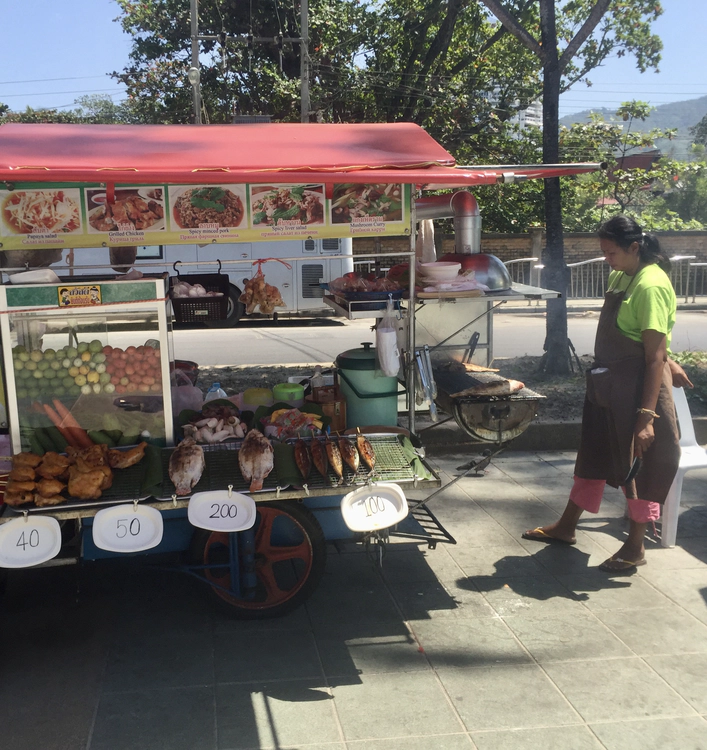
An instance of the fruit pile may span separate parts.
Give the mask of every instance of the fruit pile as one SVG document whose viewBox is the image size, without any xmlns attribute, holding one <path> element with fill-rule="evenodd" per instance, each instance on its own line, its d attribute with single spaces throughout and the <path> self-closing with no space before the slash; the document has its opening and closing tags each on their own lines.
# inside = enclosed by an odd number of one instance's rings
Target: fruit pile
<svg viewBox="0 0 707 750">
<path fill-rule="evenodd" d="M 104 345 L 99 339 L 88 342 L 79 342 L 76 347 L 68 346 L 56 350 L 49 348 L 44 350 L 36 349 L 29 351 L 21 344 L 13 348 L 13 362 L 18 398 L 36 399 L 50 394 L 54 397 L 88 395 L 88 394 L 162 391 L 159 351 L 149 346 L 129 346 L 124 350 Z"/>
</svg>

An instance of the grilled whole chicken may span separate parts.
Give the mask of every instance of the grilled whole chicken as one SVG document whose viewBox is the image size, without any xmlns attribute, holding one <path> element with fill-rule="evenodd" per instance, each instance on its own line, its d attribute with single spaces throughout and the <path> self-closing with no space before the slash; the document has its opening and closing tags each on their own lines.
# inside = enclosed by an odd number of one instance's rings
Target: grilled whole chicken
<svg viewBox="0 0 707 750">
<path fill-rule="evenodd" d="M 343 466 L 342 455 L 336 442 L 330 439 L 327 439 L 325 445 L 327 457 L 332 468 L 339 480 L 340 485 L 343 481 Z"/>
<path fill-rule="evenodd" d="M 326 479 L 328 476 L 328 463 L 327 452 L 320 440 L 313 439 L 310 445 L 313 463 L 318 472 Z"/>
<path fill-rule="evenodd" d="M 253 492 L 262 489 L 264 480 L 274 468 L 274 452 L 270 442 L 259 430 L 250 430 L 247 435 L 238 453 L 239 465 L 243 476 L 246 481 L 250 481 L 249 491 Z"/>
<path fill-rule="evenodd" d="M 295 444 L 294 449 L 295 462 L 300 473 L 305 480 L 308 479 L 311 472 L 312 462 L 306 443 L 302 439 L 298 439 Z"/>
<path fill-rule="evenodd" d="M 359 432 L 357 435 L 357 447 L 361 458 L 371 472 L 374 470 L 376 459 L 374 450 L 368 438 Z"/>
<path fill-rule="evenodd" d="M 341 455 L 347 466 L 355 473 L 358 471 L 360 462 L 358 450 L 354 444 L 348 439 L 344 437 L 339 437 L 338 444 Z"/>
<path fill-rule="evenodd" d="M 201 478 L 205 465 L 204 451 L 192 438 L 186 438 L 179 444 L 170 457 L 168 468 L 169 477 L 175 486 L 175 491 L 178 496 L 188 495 Z"/>
</svg>

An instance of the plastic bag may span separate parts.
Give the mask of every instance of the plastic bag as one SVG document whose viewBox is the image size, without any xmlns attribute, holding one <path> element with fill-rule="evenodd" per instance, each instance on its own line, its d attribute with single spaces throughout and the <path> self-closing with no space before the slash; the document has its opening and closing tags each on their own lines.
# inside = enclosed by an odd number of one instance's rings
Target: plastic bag
<svg viewBox="0 0 707 750">
<path fill-rule="evenodd" d="M 376 349 L 379 369 L 386 377 L 396 377 L 400 368 L 400 352 L 398 347 L 396 317 L 393 300 L 389 299 L 386 307 L 386 311 L 376 328 Z"/>
<path fill-rule="evenodd" d="M 204 398 L 203 393 L 200 389 L 193 385 L 188 375 L 180 369 L 176 369 L 171 373 L 172 389 L 172 401 L 174 414 L 178 415 L 182 411 L 186 409 L 191 409 L 195 411 L 200 411 L 204 402 Z"/>
</svg>

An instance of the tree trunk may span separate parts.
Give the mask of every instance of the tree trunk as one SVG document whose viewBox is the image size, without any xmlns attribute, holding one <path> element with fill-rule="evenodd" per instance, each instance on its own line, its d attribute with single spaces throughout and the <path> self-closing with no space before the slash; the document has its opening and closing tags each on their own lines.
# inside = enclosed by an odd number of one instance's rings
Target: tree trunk
<svg viewBox="0 0 707 750">
<path fill-rule="evenodd" d="M 545 372 L 553 374 L 568 374 L 570 370 L 567 323 L 566 292 L 568 287 L 569 273 L 564 257 L 560 178 L 544 179 L 544 191 L 546 238 L 546 246 L 543 257 L 543 286 L 561 293 L 562 298 L 547 301 L 545 353 L 543 368 Z M 559 164 L 559 100 L 561 76 L 557 46 L 554 0 L 540 0 L 540 12 L 542 47 L 545 54 L 543 84 L 543 162 L 547 164 Z"/>
</svg>

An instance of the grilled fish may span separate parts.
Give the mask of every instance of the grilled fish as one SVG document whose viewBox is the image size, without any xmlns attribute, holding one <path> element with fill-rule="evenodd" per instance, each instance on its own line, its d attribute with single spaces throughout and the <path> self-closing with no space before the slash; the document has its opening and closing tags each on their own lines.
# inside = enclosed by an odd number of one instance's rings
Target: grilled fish
<svg viewBox="0 0 707 750">
<path fill-rule="evenodd" d="M 326 479 L 328 475 L 328 464 L 327 451 L 319 440 L 313 439 L 310 445 L 311 453 L 314 465 L 318 472 Z"/>
<path fill-rule="evenodd" d="M 305 480 L 308 479 L 311 472 L 312 460 L 306 444 L 302 439 L 298 439 L 295 444 L 294 449 L 295 462 L 300 473 Z"/>
<path fill-rule="evenodd" d="M 270 441 L 258 430 L 253 429 L 249 431 L 238 453 L 239 464 L 243 478 L 250 482 L 249 492 L 262 490 L 264 479 L 270 474 L 274 467 L 274 452 Z"/>
<path fill-rule="evenodd" d="M 369 439 L 359 431 L 357 435 L 357 447 L 361 458 L 371 472 L 374 470 L 376 459 L 375 453 Z"/>
<path fill-rule="evenodd" d="M 175 491 L 178 496 L 188 495 L 201 478 L 205 465 L 204 449 L 191 438 L 186 438 L 179 444 L 170 457 L 168 469 L 169 476 L 175 487 Z"/>
<path fill-rule="evenodd" d="M 327 439 L 325 444 L 327 457 L 332 468 L 339 480 L 340 485 L 343 481 L 343 466 L 342 455 L 336 442 L 330 439 Z"/>
<path fill-rule="evenodd" d="M 354 444 L 348 439 L 344 437 L 339 437 L 338 444 L 341 455 L 344 461 L 355 474 L 358 470 L 360 462 L 358 450 Z"/>
</svg>

